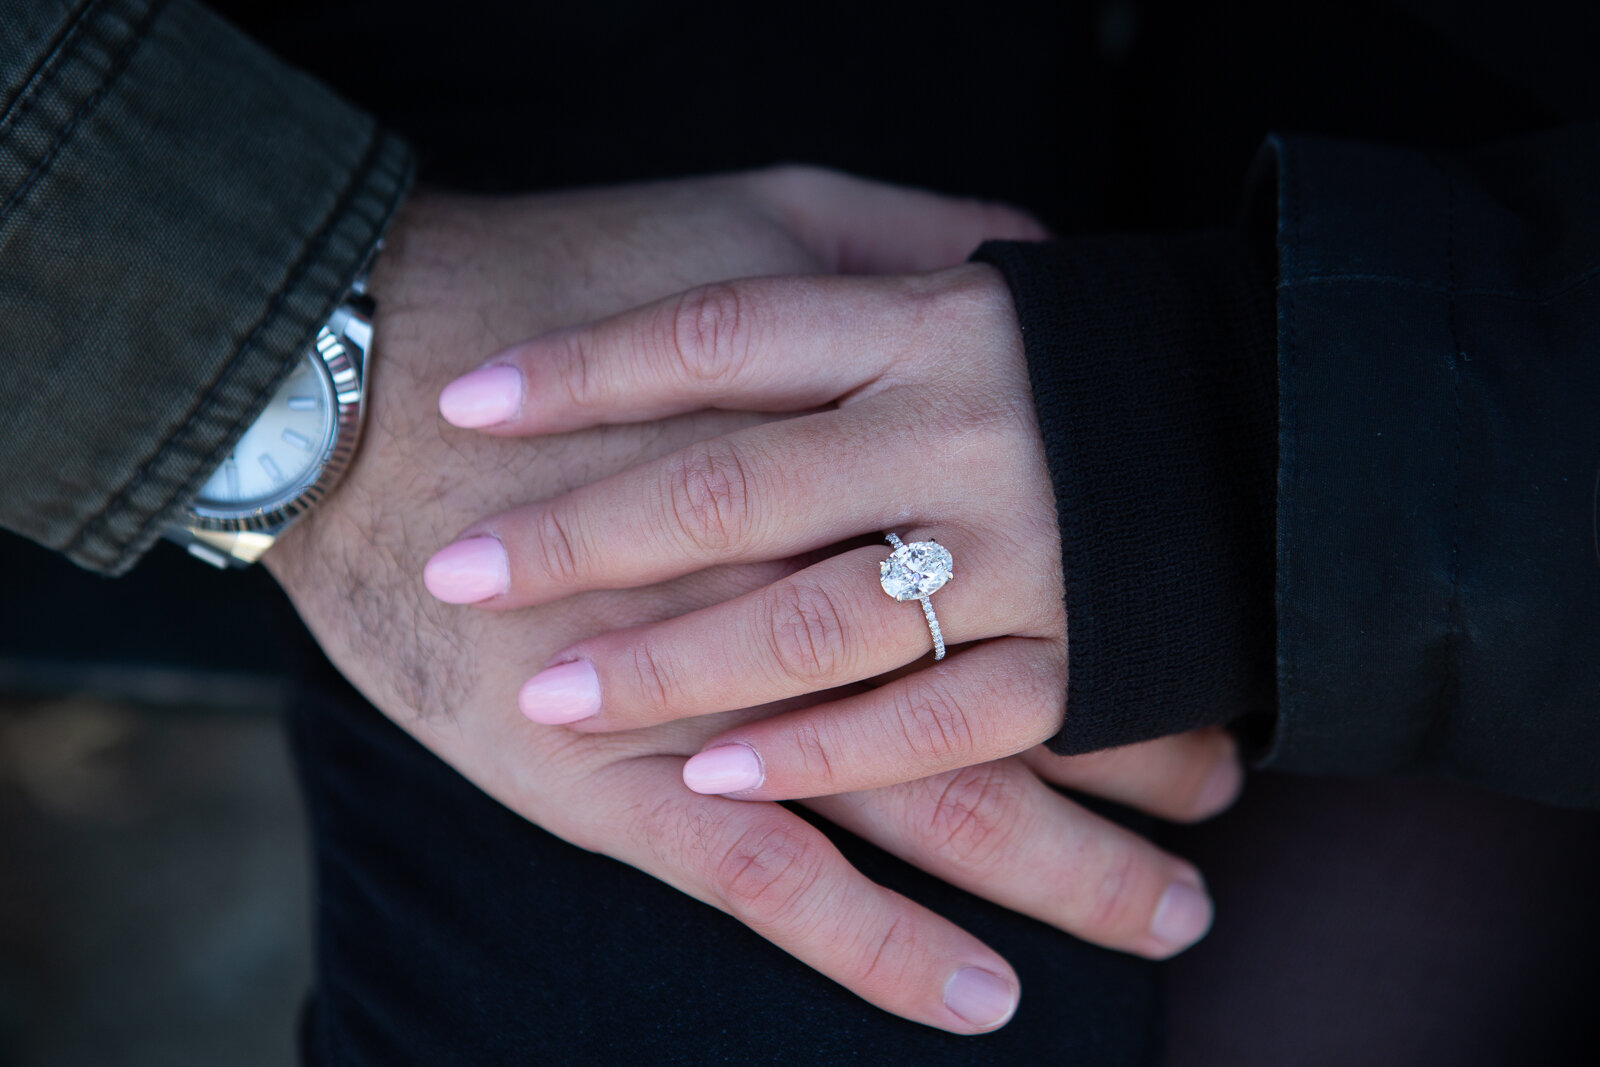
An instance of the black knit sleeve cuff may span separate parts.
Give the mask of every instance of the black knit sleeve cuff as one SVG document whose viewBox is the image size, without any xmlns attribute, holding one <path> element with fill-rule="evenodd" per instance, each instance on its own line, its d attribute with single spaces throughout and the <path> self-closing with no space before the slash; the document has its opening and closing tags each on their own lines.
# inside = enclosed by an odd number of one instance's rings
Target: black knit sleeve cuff
<svg viewBox="0 0 1600 1067">
<path fill-rule="evenodd" d="M 1270 279 L 1241 234 L 1213 232 L 1174 238 L 1117 237 L 1076 239 L 1048 244 L 988 243 L 973 258 L 1001 269 L 1011 288 L 1019 318 L 1061 526 L 1069 641 L 1069 675 L 1065 724 L 1050 747 L 1065 754 L 1104 749 L 1271 710 L 1273 687 L 1274 492 L 1276 461 L 1276 398 L 1274 316 Z"/>
</svg>

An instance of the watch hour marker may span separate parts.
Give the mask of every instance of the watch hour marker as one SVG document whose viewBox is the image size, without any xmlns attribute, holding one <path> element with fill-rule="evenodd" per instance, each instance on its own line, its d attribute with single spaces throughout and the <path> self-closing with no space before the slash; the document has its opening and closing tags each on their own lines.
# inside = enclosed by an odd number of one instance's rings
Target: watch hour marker
<svg viewBox="0 0 1600 1067">
<path fill-rule="evenodd" d="M 292 396 L 288 398 L 287 405 L 291 411 L 311 411 L 317 408 L 316 398 L 309 396 Z"/>
<path fill-rule="evenodd" d="M 268 453 L 262 453 L 259 458 L 259 463 L 271 478 L 275 481 L 283 481 L 283 475 L 281 470 L 278 465 Z"/>
<path fill-rule="evenodd" d="M 311 451 L 312 445 L 310 439 L 292 429 L 285 429 L 280 438 L 288 444 L 306 451 Z"/>
<path fill-rule="evenodd" d="M 235 460 L 231 456 L 224 464 L 223 470 L 227 487 L 230 497 L 237 499 L 240 495 L 240 474 Z"/>
</svg>

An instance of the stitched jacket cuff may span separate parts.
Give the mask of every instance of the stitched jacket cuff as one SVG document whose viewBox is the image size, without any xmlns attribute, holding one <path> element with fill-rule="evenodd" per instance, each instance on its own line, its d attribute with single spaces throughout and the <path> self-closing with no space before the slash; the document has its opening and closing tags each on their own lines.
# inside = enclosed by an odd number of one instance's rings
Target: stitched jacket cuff
<svg viewBox="0 0 1600 1067">
<path fill-rule="evenodd" d="M 191 0 L 102 0 L 50 18 L 36 14 L 0 33 L 0 356 L 7 372 L 0 377 L 1 524 L 62 552 L 84 567 L 115 574 L 130 568 L 227 452 L 331 313 L 375 247 L 408 186 L 412 163 L 406 146 L 309 77 L 288 68 Z"/>
</svg>

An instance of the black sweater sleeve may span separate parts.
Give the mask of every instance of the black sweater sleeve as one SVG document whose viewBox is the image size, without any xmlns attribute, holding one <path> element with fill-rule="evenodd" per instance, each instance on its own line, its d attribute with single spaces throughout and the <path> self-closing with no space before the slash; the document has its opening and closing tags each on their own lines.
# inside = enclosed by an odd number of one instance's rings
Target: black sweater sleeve
<svg viewBox="0 0 1600 1067">
<path fill-rule="evenodd" d="M 1272 288 L 1239 234 L 985 246 L 977 256 L 1005 271 L 1018 306 L 1061 522 L 1069 632 L 1068 716 L 1055 747 L 1070 753 L 1255 714 L 1258 763 L 1271 768 L 1317 773 L 1430 775 L 1453 778 L 1560 804 L 1600 805 L 1600 274 L 1600 126 L 1579 126 L 1452 156 L 1307 137 L 1270 138 L 1265 201 L 1276 210 L 1276 277 Z"/>
<path fill-rule="evenodd" d="M 1175 238 L 1108 237 L 1040 244 L 989 243 L 974 257 L 999 267 L 1013 290 L 1054 488 L 1062 541 L 1069 633 L 1069 680 L 1065 726 L 1051 746 L 1062 753 L 1084 753 L 1271 709 L 1274 443 L 1273 315 L 1269 269 L 1257 263 L 1243 235 L 1222 231 Z"/>
</svg>

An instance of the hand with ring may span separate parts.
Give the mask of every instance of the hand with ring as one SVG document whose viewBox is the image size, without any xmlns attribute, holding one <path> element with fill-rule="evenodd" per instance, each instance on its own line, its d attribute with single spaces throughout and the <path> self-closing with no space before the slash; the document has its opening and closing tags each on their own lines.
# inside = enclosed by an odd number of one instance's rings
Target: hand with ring
<svg viewBox="0 0 1600 1067">
<path fill-rule="evenodd" d="M 518 700 L 530 720 L 586 731 L 613 731 L 758 706 L 829 689 L 833 700 L 740 723 L 716 736 L 685 766 L 684 780 L 694 791 L 766 800 L 832 795 L 894 784 L 1021 753 L 1057 733 L 1064 718 L 1068 643 L 1059 532 L 1016 319 L 1005 282 L 991 266 L 967 265 L 916 276 L 759 278 L 706 286 L 597 323 L 546 335 L 509 348 L 444 389 L 440 409 L 449 422 L 499 435 L 551 434 L 711 409 L 790 413 L 793 417 L 718 436 L 575 491 L 484 519 L 430 560 L 425 581 L 441 600 L 513 609 L 588 591 L 653 584 L 718 564 L 788 560 L 787 576 L 764 588 L 675 619 L 587 638 L 562 650 L 523 686 Z"/>
</svg>

